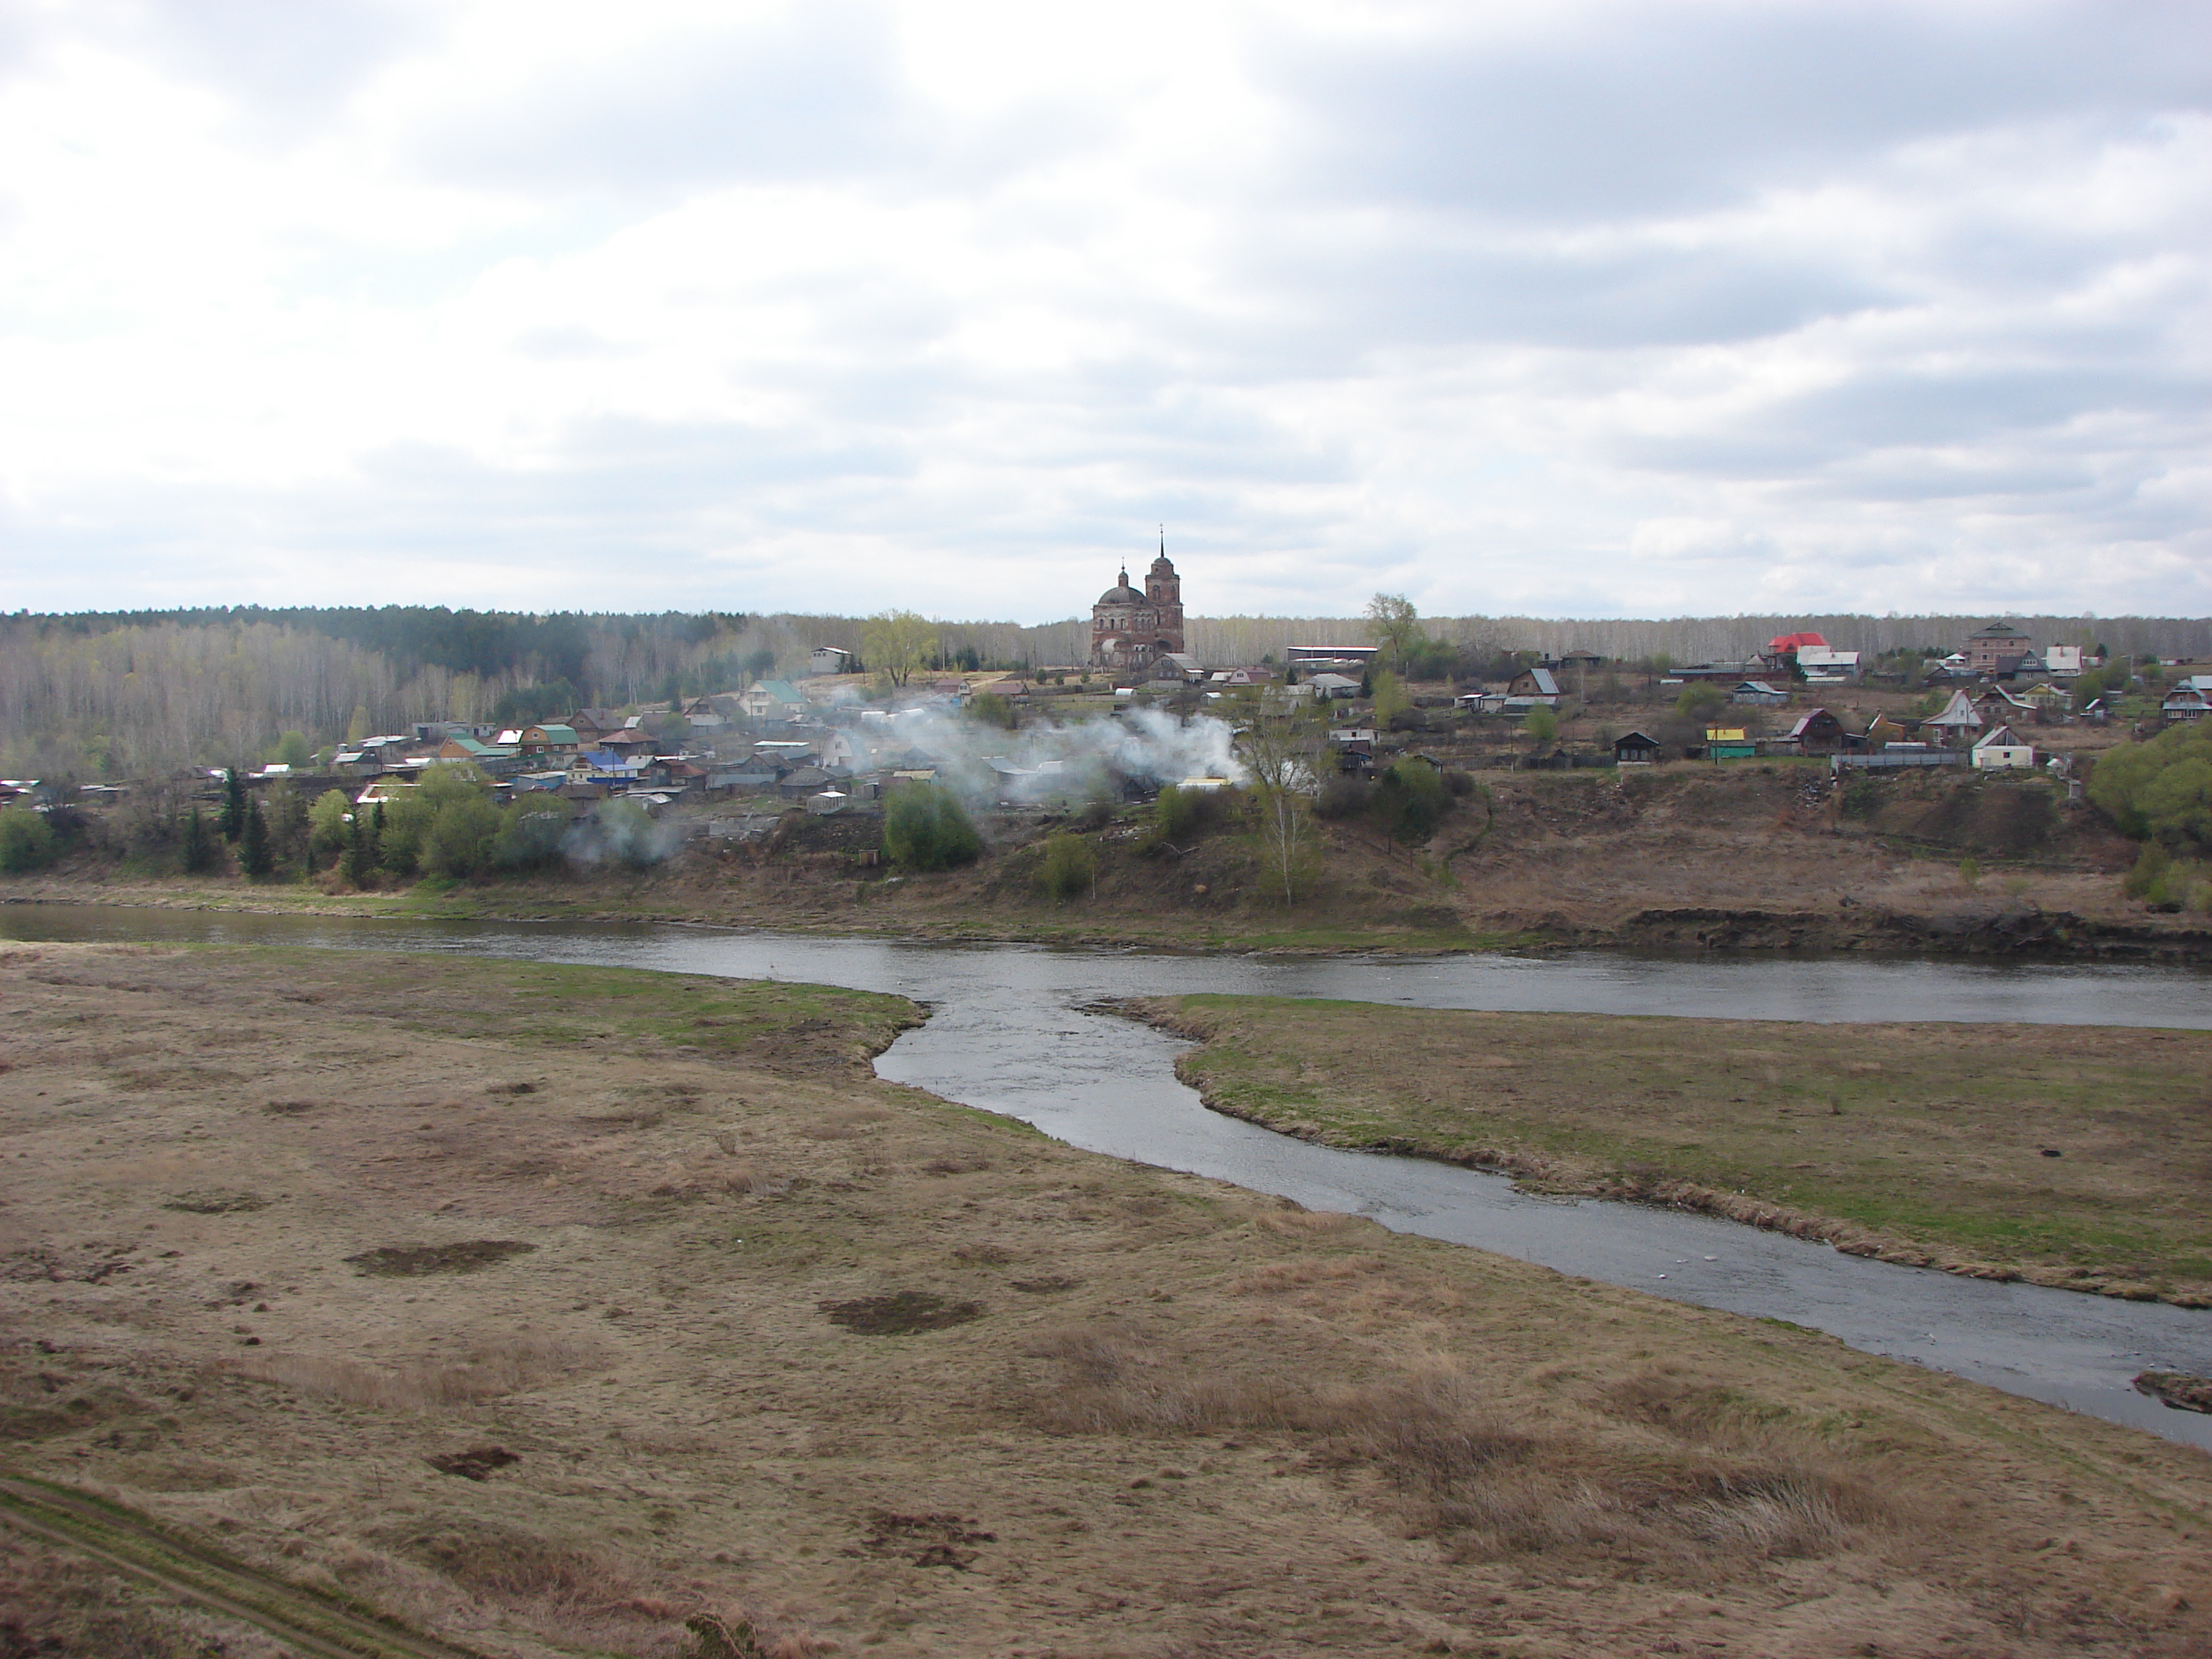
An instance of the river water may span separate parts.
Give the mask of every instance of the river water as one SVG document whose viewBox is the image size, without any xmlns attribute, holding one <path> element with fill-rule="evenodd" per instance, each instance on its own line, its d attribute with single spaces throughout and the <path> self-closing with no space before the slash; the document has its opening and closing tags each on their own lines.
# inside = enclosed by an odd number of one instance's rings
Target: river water
<svg viewBox="0 0 2212 1659">
<path fill-rule="evenodd" d="M 1019 1118 L 1069 1144 L 1369 1217 L 1388 1228 L 1470 1245 L 1674 1299 L 1818 1328 L 1865 1352 L 1899 1358 L 2212 1449 L 2212 1417 L 2170 1411 L 2132 1390 L 2129 1379 L 2148 1367 L 2212 1376 L 2212 1314 L 1894 1267 L 1711 1218 L 1616 1203 L 1540 1199 L 1515 1193 L 1505 1179 L 1419 1160 L 1318 1147 L 1207 1111 L 1171 1072 L 1180 1040 L 1081 1006 L 1104 997 L 1204 992 L 1319 997 L 1438 1007 L 1848 1022 L 1883 1020 L 2001 1021 L 2212 1029 L 2212 974 L 2179 967 L 2002 964 L 1850 958 L 1716 959 L 1626 956 L 1250 958 L 821 938 L 659 925 L 409 922 L 106 908 L 0 905 L 0 938 L 256 943 L 425 951 L 822 982 L 905 995 L 929 1006 L 933 1018 L 878 1057 L 878 1073 L 961 1103 Z"/>
</svg>

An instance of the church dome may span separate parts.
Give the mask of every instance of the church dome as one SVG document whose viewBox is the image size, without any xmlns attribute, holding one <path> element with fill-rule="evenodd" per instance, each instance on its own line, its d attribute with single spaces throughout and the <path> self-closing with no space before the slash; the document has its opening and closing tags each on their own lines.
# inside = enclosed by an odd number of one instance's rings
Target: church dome
<svg viewBox="0 0 2212 1659">
<path fill-rule="evenodd" d="M 1119 585 L 1101 595 L 1097 603 L 1102 606 L 1137 605 L 1144 603 L 1144 596 L 1128 585 L 1127 573 L 1125 569 L 1121 572 Z"/>
</svg>

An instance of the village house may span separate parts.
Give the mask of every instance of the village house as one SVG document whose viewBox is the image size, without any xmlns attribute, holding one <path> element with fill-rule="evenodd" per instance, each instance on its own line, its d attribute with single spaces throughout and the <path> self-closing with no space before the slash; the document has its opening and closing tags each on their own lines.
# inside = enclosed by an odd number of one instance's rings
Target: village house
<svg viewBox="0 0 2212 1659">
<path fill-rule="evenodd" d="M 1620 765 L 1641 765 L 1656 763 L 1662 753 L 1662 745 L 1658 740 L 1640 731 L 1631 731 L 1615 738 L 1612 746 L 1614 761 Z"/>
<path fill-rule="evenodd" d="M 860 734 L 846 730 L 833 730 L 819 744 L 818 763 L 826 772 L 851 774 L 866 769 L 872 763 L 872 746 Z"/>
<path fill-rule="evenodd" d="M 596 707 L 578 709 L 563 722 L 574 732 L 580 745 L 586 747 L 596 747 L 604 737 L 625 726 L 625 718 L 615 710 Z"/>
<path fill-rule="evenodd" d="M 1327 668 L 1334 666 L 1364 667 L 1371 663 L 1381 649 L 1376 646 L 1291 645 L 1285 647 L 1285 662 L 1292 668 Z"/>
<path fill-rule="evenodd" d="M 1557 678 L 1550 668 L 1539 666 L 1522 670 L 1510 681 L 1505 690 L 1508 708 L 1517 705 L 1556 707 L 1562 695 Z"/>
<path fill-rule="evenodd" d="M 525 763 L 540 763 L 556 760 L 565 763 L 567 758 L 575 754 L 581 745 L 576 730 L 565 724 L 540 724 L 522 727 L 517 734 L 516 746 Z"/>
<path fill-rule="evenodd" d="M 1707 757 L 1715 762 L 1756 757 L 1757 747 L 1746 727 L 1708 727 L 1705 732 Z"/>
<path fill-rule="evenodd" d="M 810 653 L 809 663 L 810 673 L 816 675 L 835 675 L 848 672 L 854 653 L 842 648 L 827 646 L 817 646 Z"/>
<path fill-rule="evenodd" d="M 1968 744 L 1986 725 L 1966 690 L 1954 690 L 1942 711 L 1921 721 L 1921 735 L 1926 738 L 1951 747 Z"/>
<path fill-rule="evenodd" d="M 1798 752 L 1810 756 L 1824 756 L 1835 753 L 1845 746 L 1845 733 L 1839 720 L 1825 708 L 1814 708 L 1802 715 L 1787 735 L 1787 742 Z"/>
<path fill-rule="evenodd" d="M 786 680 L 763 680 L 756 682 L 743 695 L 740 704 L 746 717 L 756 721 L 804 718 L 811 708 L 806 698 Z"/>
<path fill-rule="evenodd" d="M 1906 741 L 1911 734 L 1906 725 L 1885 712 L 1876 714 L 1869 724 L 1863 737 L 1864 746 L 1870 750 L 1878 750 L 1891 744 Z"/>
<path fill-rule="evenodd" d="M 2008 726 L 2000 725 L 1989 731 L 1974 744 L 1972 751 L 1972 766 L 1978 770 L 2032 769 L 2035 762 L 2033 747 L 2015 736 Z"/>
<path fill-rule="evenodd" d="M 2168 721 L 2194 721 L 2203 718 L 2210 701 L 2203 691 L 2185 684 L 2167 692 L 2161 702 L 2161 715 Z"/>
<path fill-rule="evenodd" d="M 1788 702 L 1788 694 L 1763 681 L 1746 680 L 1739 683 L 1731 691 L 1729 700 L 1734 704 L 1750 706 L 1781 706 Z"/>
<path fill-rule="evenodd" d="M 1861 676 L 1860 652 L 1839 650 L 1825 646 L 1799 647 L 1796 654 L 1796 665 L 1807 683 L 1818 685 L 1844 684 L 1856 682 Z"/>
<path fill-rule="evenodd" d="M 1967 670 L 1972 674 L 1995 676 L 2016 672 L 2020 660 L 2034 650 L 2031 636 L 2000 620 L 1977 631 L 1966 640 L 1963 652 Z"/>
</svg>

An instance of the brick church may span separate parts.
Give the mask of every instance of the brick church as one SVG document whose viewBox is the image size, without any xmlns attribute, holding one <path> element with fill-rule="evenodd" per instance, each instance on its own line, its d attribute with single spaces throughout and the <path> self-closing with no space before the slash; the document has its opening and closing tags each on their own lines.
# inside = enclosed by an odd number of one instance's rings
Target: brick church
<svg viewBox="0 0 2212 1659">
<path fill-rule="evenodd" d="M 1100 596 L 1093 608 L 1091 662 L 1094 666 L 1136 671 L 1146 670 L 1164 656 L 1185 651 L 1184 614 L 1179 577 L 1166 555 L 1163 538 L 1160 554 L 1150 566 L 1142 593 L 1131 586 L 1125 566 L 1115 586 Z"/>
</svg>

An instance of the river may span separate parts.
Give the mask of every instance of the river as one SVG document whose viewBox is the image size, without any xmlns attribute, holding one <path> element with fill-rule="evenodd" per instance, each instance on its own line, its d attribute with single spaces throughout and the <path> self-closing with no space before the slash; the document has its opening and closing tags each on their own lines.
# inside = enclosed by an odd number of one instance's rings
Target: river
<svg viewBox="0 0 2212 1659">
<path fill-rule="evenodd" d="M 1895 1357 L 2212 1449 L 2212 1417 L 2170 1411 L 2131 1389 L 2131 1376 L 2153 1366 L 2212 1376 L 2212 1314 L 1894 1267 L 1711 1218 L 1625 1204 L 1540 1199 L 1515 1193 L 1507 1180 L 1424 1161 L 1318 1147 L 1207 1111 L 1171 1072 L 1181 1040 L 1081 1006 L 1102 998 L 1204 992 L 1321 997 L 1438 1007 L 1850 1022 L 1884 1020 L 2002 1021 L 2212 1029 L 2212 975 L 2191 968 L 1830 958 L 1633 957 L 1625 956 L 1261 958 L 822 938 L 660 925 L 412 922 L 76 906 L 0 905 L 0 938 L 270 944 L 428 951 L 830 983 L 911 996 L 933 1015 L 878 1059 L 878 1073 L 957 1102 L 1019 1118 L 1072 1145 L 1370 1217 L 1387 1228 L 1464 1243 L 1685 1302 L 1817 1328 L 1864 1352 Z"/>
</svg>

